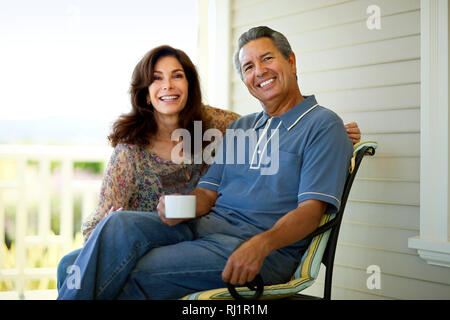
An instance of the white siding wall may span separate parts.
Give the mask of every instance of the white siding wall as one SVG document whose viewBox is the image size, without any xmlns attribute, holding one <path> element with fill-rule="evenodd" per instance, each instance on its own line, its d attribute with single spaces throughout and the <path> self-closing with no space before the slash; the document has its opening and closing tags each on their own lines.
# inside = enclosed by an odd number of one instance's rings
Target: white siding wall
<svg viewBox="0 0 450 320">
<path fill-rule="evenodd" d="M 376 139 L 379 144 L 376 157 L 364 159 L 350 195 L 340 235 L 335 262 L 332 298 L 340 299 L 450 299 L 450 268 L 427 265 L 418 255 L 416 250 L 408 249 L 408 238 L 419 234 L 420 102 L 420 0 L 261 0 L 233 0 L 231 11 L 231 34 L 234 53 L 236 41 L 240 34 L 253 26 L 266 25 L 284 33 L 290 41 L 296 55 L 300 88 L 303 94 L 315 94 L 319 103 L 337 112 L 345 122 L 357 121 L 363 133 L 363 139 Z M 231 109 L 241 114 L 260 111 L 260 105 L 248 92 L 233 69 L 231 81 Z M 381 30 L 369 30 L 366 24 L 369 14 L 365 11 L 370 4 L 381 7 Z M 369 276 L 365 271 L 369 265 L 378 265 L 381 269 L 381 289 L 368 289 L 366 281 Z M 323 275 L 322 271 L 316 285 L 308 289 L 309 294 L 322 294 Z"/>
</svg>

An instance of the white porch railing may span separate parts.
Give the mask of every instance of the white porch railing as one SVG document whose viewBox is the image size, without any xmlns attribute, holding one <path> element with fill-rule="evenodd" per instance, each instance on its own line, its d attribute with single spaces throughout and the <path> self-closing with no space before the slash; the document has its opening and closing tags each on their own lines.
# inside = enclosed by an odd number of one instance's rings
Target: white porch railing
<svg viewBox="0 0 450 320">
<path fill-rule="evenodd" d="M 78 193 L 81 197 L 81 211 L 82 221 L 94 211 L 101 184 L 101 178 L 77 178 L 74 173 L 74 162 L 103 162 L 105 168 L 112 151 L 111 147 L 83 146 L 44 146 L 0 145 L 0 245 L 4 245 L 5 237 L 5 209 L 7 205 L 15 207 L 15 227 L 14 242 L 16 255 L 14 268 L 4 268 L 4 258 L 0 249 L 0 281 L 12 281 L 15 285 L 15 291 L 11 292 L 0 291 L 0 299 L 25 299 L 30 298 L 45 299 L 46 296 L 26 291 L 26 281 L 31 280 L 51 279 L 56 280 L 56 267 L 26 268 L 28 249 L 38 246 L 44 248 L 57 245 L 61 250 L 61 257 L 72 249 L 74 229 L 74 195 Z M 58 235 L 51 234 L 51 198 L 52 188 L 55 188 L 54 177 L 51 172 L 51 164 L 54 160 L 61 163 L 56 192 L 60 195 L 60 231 Z M 37 204 L 37 227 L 34 235 L 28 234 L 28 208 L 31 197 Z M 29 160 L 38 165 L 36 172 L 30 177 Z M 56 293 L 53 289 L 50 297 L 56 297 Z M 10 169 L 4 167 L 5 163 L 9 163 Z"/>
</svg>

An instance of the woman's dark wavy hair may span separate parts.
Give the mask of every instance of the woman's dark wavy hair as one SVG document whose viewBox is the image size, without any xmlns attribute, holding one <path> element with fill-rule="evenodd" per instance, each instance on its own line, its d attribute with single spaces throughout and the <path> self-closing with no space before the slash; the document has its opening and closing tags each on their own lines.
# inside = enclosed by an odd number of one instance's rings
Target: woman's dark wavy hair
<svg viewBox="0 0 450 320">
<path fill-rule="evenodd" d="M 120 143 L 124 143 L 133 144 L 144 147 L 149 145 L 152 138 L 157 130 L 157 125 L 154 114 L 154 109 L 152 105 L 147 103 L 148 87 L 153 81 L 154 67 L 159 58 L 167 56 L 175 57 L 179 61 L 183 68 L 188 82 L 188 96 L 185 108 L 180 112 L 179 119 L 179 127 L 186 129 L 190 132 L 192 139 L 194 136 L 194 120 L 202 120 L 202 100 L 200 84 L 198 74 L 194 65 L 185 52 L 167 45 L 163 45 L 155 48 L 148 52 L 135 67 L 132 76 L 130 90 L 132 110 L 128 114 L 123 114 L 113 123 L 112 133 L 107 137 L 113 147 Z"/>
</svg>

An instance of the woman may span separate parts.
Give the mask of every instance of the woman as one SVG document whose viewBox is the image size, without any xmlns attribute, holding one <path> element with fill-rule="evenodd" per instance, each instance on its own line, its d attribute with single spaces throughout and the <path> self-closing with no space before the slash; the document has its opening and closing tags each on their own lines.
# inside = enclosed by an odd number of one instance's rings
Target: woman
<svg viewBox="0 0 450 320">
<path fill-rule="evenodd" d="M 132 108 L 131 112 L 120 117 L 113 125 L 113 131 L 108 138 L 114 148 L 102 184 L 99 203 L 96 210 L 81 227 L 86 242 L 97 224 L 108 214 L 118 208 L 130 211 L 156 211 L 159 197 L 163 194 L 187 194 L 194 189 L 199 179 L 209 166 L 203 162 L 199 164 L 176 163 L 171 161 L 173 148 L 180 142 L 171 140 L 173 130 L 181 128 L 188 130 L 191 136 L 194 137 L 194 121 L 202 121 L 203 130 L 215 127 L 224 133 L 229 124 L 240 116 L 235 113 L 202 105 L 200 85 L 195 67 L 189 58 L 183 51 L 167 46 L 161 46 L 149 51 L 136 66 L 133 73 L 130 92 Z M 58 290 L 67 276 L 66 268 L 72 265 L 81 249 L 64 256 L 58 267 Z M 360 138 L 360 133 L 356 123 L 346 124 L 348 135 L 356 143 Z"/>
<path fill-rule="evenodd" d="M 112 207 L 138 211 L 154 211 L 161 194 L 178 193 L 186 194 L 194 189 L 199 178 L 207 169 L 207 164 L 177 164 L 171 161 L 171 149 L 180 142 L 171 140 L 172 131 L 178 128 L 186 128 L 194 137 L 193 126 L 194 121 L 202 121 L 203 129 L 216 128 L 224 132 L 229 123 L 240 117 L 235 113 L 202 105 L 200 86 L 195 66 L 183 51 L 166 46 L 162 46 L 149 51 L 137 65 L 133 73 L 131 87 L 131 112 L 120 117 L 113 126 L 113 131 L 108 138 L 114 148 L 113 153 L 104 178 L 100 196 L 100 201 L 96 211 L 83 225 L 82 230 L 86 241 L 97 224 Z"/>
<path fill-rule="evenodd" d="M 185 127 L 193 137 L 194 121 L 202 121 L 203 129 L 216 128 L 224 132 L 229 124 L 240 116 L 235 113 L 202 105 L 201 91 L 198 74 L 195 67 L 189 58 L 183 51 L 167 46 L 160 46 L 148 52 L 136 66 L 133 72 L 130 91 L 132 109 L 130 113 L 123 115 L 114 123 L 112 132 L 108 138 L 114 148 L 102 182 L 99 203 L 95 211 L 81 227 L 85 242 L 97 224 L 108 214 L 117 208 L 135 211 L 155 211 L 160 195 L 177 193 L 186 194 L 194 189 L 199 179 L 208 167 L 205 163 L 197 164 L 175 163 L 171 161 L 171 149 L 180 142 L 171 140 L 172 130 Z M 81 249 L 64 256 L 58 267 L 58 289 L 66 276 L 66 268 L 72 264 Z"/>
</svg>

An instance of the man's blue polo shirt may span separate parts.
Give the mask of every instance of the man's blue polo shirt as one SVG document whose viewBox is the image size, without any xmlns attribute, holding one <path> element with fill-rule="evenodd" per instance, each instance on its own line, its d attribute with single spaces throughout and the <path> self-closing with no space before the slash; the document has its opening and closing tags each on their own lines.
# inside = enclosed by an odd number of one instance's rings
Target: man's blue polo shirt
<svg viewBox="0 0 450 320">
<path fill-rule="evenodd" d="M 310 199 L 320 200 L 329 204 L 327 214 L 338 210 L 353 148 L 340 117 L 330 110 L 318 105 L 314 96 L 309 96 L 287 112 L 279 116 L 271 117 L 264 112 L 256 113 L 239 118 L 230 125 L 219 149 L 214 162 L 197 186 L 218 192 L 218 198 L 210 213 L 241 227 L 244 239 L 271 228 L 282 216 L 296 208 L 300 202 Z M 299 248 L 302 244 L 298 243 L 291 246 Z M 242 136 L 247 137 L 242 145 Z"/>
</svg>

